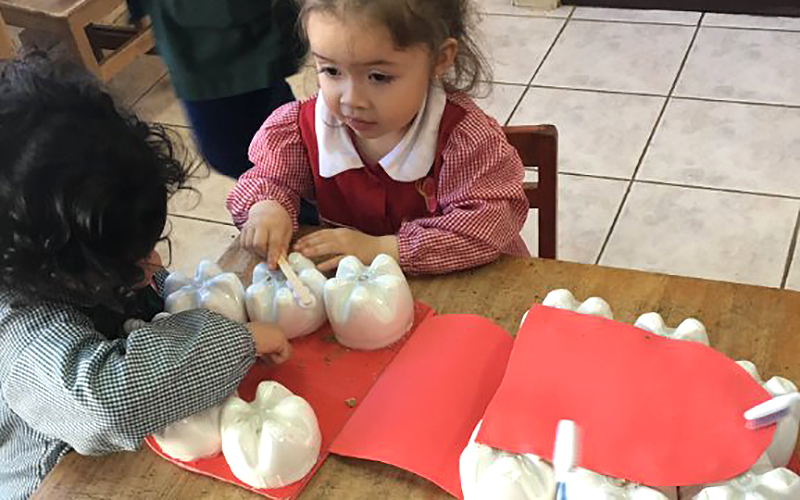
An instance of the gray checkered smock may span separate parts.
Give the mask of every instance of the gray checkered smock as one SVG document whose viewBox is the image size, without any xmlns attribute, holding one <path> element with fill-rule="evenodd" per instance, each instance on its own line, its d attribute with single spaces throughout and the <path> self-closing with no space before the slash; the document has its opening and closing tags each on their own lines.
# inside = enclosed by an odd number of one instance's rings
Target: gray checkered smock
<svg viewBox="0 0 800 500">
<path fill-rule="evenodd" d="M 169 424 L 217 404 L 233 392 L 254 361 L 255 353 L 252 337 L 245 327 L 206 310 L 187 311 L 135 330 L 125 339 L 109 340 L 95 330 L 90 320 L 82 313 L 66 304 L 44 302 L 13 306 L 20 297 L 12 291 L 0 288 L 0 494 L 2 500 L 24 499 L 32 494 L 45 476 L 70 449 L 82 454 L 93 455 L 138 449 L 145 437 Z"/>
</svg>

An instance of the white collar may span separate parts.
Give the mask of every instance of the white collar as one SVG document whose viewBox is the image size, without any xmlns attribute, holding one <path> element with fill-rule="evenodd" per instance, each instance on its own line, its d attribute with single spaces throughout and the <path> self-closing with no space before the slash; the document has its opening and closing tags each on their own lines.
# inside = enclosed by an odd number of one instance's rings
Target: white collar
<svg viewBox="0 0 800 500">
<path fill-rule="evenodd" d="M 409 129 L 396 147 L 378 162 L 391 179 L 402 182 L 411 182 L 423 178 L 428 174 L 435 159 L 440 125 L 446 104 L 446 93 L 440 86 L 432 85 L 429 89 L 420 111 L 415 118 Z M 332 114 L 325 103 L 321 93 L 317 98 L 315 112 L 315 124 L 317 144 L 319 153 L 319 172 L 322 177 L 329 178 L 348 170 L 363 168 L 363 163 L 352 141 L 346 125 Z"/>
</svg>

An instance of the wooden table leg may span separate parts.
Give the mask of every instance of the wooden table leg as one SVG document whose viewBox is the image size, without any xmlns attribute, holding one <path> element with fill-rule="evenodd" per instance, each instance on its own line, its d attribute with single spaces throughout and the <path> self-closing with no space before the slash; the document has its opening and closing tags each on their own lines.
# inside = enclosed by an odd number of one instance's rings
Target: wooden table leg
<svg viewBox="0 0 800 500">
<path fill-rule="evenodd" d="M 14 47 L 8 34 L 8 29 L 3 18 L 0 12 L 0 59 L 5 59 L 12 58 L 14 54 Z"/>
</svg>

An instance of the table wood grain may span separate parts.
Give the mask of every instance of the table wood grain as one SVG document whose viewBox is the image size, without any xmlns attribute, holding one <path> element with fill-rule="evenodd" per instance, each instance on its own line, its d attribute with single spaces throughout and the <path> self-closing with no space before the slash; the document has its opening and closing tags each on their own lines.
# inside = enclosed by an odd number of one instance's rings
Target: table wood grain
<svg viewBox="0 0 800 500">
<path fill-rule="evenodd" d="M 754 362 L 765 379 L 777 375 L 800 382 L 800 293 L 791 291 L 541 259 L 501 258 L 498 262 L 475 270 L 438 277 L 415 278 L 410 280 L 414 297 L 431 305 L 438 313 L 472 313 L 488 317 L 511 333 L 515 330 L 523 314 L 531 304 L 540 302 L 549 291 L 560 288 L 570 289 L 580 300 L 593 296 L 603 297 L 611 304 L 616 319 L 630 323 L 643 313 L 653 311 L 660 313 L 669 325 L 674 326 L 687 317 L 696 317 L 705 324 L 713 347 L 737 360 L 745 359 Z M 51 472 L 33 498 L 114 499 L 242 499 L 259 497 L 237 487 L 184 471 L 159 458 L 146 448 L 134 453 L 120 453 L 103 457 L 84 457 L 72 452 Z M 331 456 L 315 476 L 300 497 L 306 500 L 438 499 L 450 497 L 427 481 L 404 471 L 383 464 Z M 238 273 L 247 284 L 256 258 L 233 246 L 219 261 L 223 268 Z"/>
</svg>

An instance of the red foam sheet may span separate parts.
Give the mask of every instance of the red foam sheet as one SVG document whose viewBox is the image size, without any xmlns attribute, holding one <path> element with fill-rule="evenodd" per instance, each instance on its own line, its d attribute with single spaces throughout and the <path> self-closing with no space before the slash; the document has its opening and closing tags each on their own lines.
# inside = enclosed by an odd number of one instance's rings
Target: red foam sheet
<svg viewBox="0 0 800 500">
<path fill-rule="evenodd" d="M 481 317 L 464 315 L 444 315 L 430 318 L 422 324 L 382 375 L 354 415 L 347 423 L 330 449 L 332 453 L 387 463 L 425 477 L 455 496 L 461 497 L 459 473 L 459 457 L 502 379 L 513 343 L 512 338 L 498 326 Z"/>
<path fill-rule="evenodd" d="M 415 303 L 415 323 L 411 334 L 399 342 L 385 349 L 374 351 L 353 351 L 342 346 L 336 342 L 329 325 L 310 335 L 292 341 L 293 351 L 291 359 L 282 365 L 259 363 L 254 365 L 238 388 L 240 397 L 252 402 L 259 382 L 266 380 L 278 381 L 294 393 L 306 399 L 315 411 L 322 434 L 322 451 L 316 468 L 301 481 L 283 488 L 269 490 L 252 488 L 234 477 L 222 455 L 193 462 L 182 462 L 165 455 L 152 438 L 147 437 L 147 444 L 159 455 L 185 469 L 228 482 L 273 499 L 295 499 L 328 455 L 328 448 L 384 370 L 400 351 L 409 338 L 414 338 L 419 325 L 433 312 L 429 307 L 421 303 Z M 352 398 L 356 400 L 356 408 L 350 407 L 346 401 Z"/>
<path fill-rule="evenodd" d="M 582 452 L 579 465 L 600 473 L 654 486 L 667 486 L 709 483 L 728 479 L 746 471 L 768 447 L 774 432 L 774 426 L 755 431 L 746 428 L 743 411 L 770 398 L 769 394 L 732 360 L 712 349 L 697 343 L 667 339 L 628 325 L 542 306 L 534 306 L 519 332 L 504 380 L 486 412 L 477 441 L 494 447 L 519 453 L 533 453 L 551 459 L 557 422 L 561 419 L 574 419 L 581 430 Z"/>
</svg>

